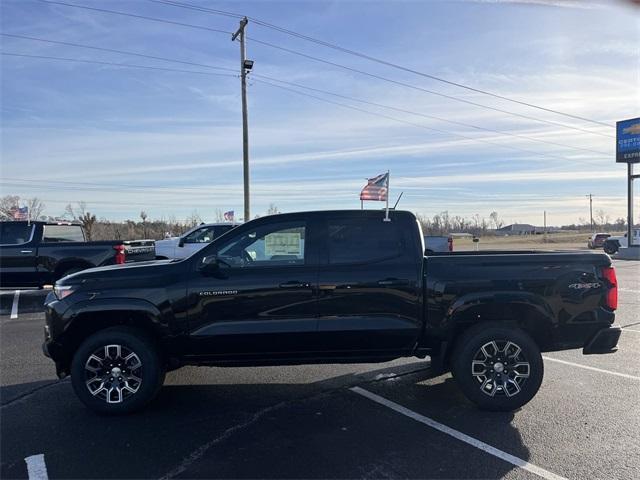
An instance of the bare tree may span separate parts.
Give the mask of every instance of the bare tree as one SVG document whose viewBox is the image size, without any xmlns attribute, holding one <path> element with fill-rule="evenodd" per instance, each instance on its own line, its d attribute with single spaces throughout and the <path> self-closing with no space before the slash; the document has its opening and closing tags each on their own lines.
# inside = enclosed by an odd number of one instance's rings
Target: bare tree
<svg viewBox="0 0 640 480">
<path fill-rule="evenodd" d="M 65 210 L 63 217 L 69 216 L 71 220 L 80 220 L 87 212 L 87 204 L 83 201 L 78 202 L 76 207 L 73 207 L 70 203 L 66 205 Z"/>
<path fill-rule="evenodd" d="M 31 220 L 36 220 L 40 219 L 45 208 L 45 204 L 37 197 L 33 197 L 25 200 L 25 204 L 28 208 L 28 215 Z"/>
<path fill-rule="evenodd" d="M 224 221 L 224 214 L 221 209 L 217 208 L 216 210 L 215 208 L 214 214 L 215 222 L 217 222 L 219 223 Z"/>
<path fill-rule="evenodd" d="M 9 219 L 13 220 L 12 210 L 18 206 L 20 201 L 20 197 L 16 195 L 7 195 L 0 198 L 0 216 L 4 219 Z"/>
<path fill-rule="evenodd" d="M 142 210 L 140 213 L 140 217 L 142 221 L 142 235 L 145 240 L 147 238 L 146 225 L 146 220 L 148 217 L 146 211 Z"/>
<path fill-rule="evenodd" d="M 92 241 L 93 237 L 94 226 L 97 220 L 96 216 L 91 214 L 90 212 L 86 212 L 82 215 L 78 219 L 81 223 L 87 237 L 87 241 Z"/>
<path fill-rule="evenodd" d="M 270 203 L 270 204 L 267 211 L 267 215 L 272 215 L 281 213 L 278 209 L 278 208 L 274 203 Z"/>
<path fill-rule="evenodd" d="M 503 220 L 499 218 L 499 216 L 498 212 L 494 211 L 490 213 L 490 220 L 496 230 L 501 228 L 504 224 Z"/>
<path fill-rule="evenodd" d="M 610 221 L 610 217 L 604 210 L 600 209 L 596 211 L 596 222 L 600 224 L 602 226 L 608 225 Z"/>
</svg>

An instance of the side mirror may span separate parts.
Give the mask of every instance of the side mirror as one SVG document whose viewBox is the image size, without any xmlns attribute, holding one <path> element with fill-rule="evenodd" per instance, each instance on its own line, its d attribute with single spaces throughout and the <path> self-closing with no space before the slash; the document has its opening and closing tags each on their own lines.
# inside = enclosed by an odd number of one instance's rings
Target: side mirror
<svg viewBox="0 0 640 480">
<path fill-rule="evenodd" d="M 184 247 L 185 242 L 185 238 L 183 237 L 181 237 L 178 243 L 178 247 Z"/>
<path fill-rule="evenodd" d="M 216 255 L 210 255 L 203 257 L 197 267 L 198 271 L 205 272 L 212 272 L 218 269 L 219 265 L 218 259 Z"/>
</svg>

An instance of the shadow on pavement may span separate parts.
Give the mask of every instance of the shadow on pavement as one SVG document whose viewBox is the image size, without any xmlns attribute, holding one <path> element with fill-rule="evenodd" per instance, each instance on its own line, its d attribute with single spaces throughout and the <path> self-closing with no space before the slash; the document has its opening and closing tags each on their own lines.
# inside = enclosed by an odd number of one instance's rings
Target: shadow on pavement
<svg viewBox="0 0 640 480">
<path fill-rule="evenodd" d="M 1 408 L 1 478 L 26 478 L 23 458 L 44 452 L 50 478 L 156 478 L 164 476 L 198 478 L 368 478 L 372 477 L 445 478 L 500 478 L 514 467 L 347 390 L 349 386 L 357 384 L 471 435 L 473 430 L 491 428 L 501 440 L 492 444 L 526 460 L 529 452 L 511 423 L 512 415 L 483 413 L 467 403 L 450 380 L 430 374 L 423 361 L 401 366 L 405 374 L 399 374 L 399 366 L 358 374 L 345 375 L 310 384 L 273 384 L 167 385 L 148 408 L 136 414 L 120 417 L 101 417 L 85 409 L 76 398 L 68 381 L 49 386 L 39 382 L 15 386 L 36 391 Z M 389 380 L 374 380 L 390 372 L 399 375 Z"/>
</svg>

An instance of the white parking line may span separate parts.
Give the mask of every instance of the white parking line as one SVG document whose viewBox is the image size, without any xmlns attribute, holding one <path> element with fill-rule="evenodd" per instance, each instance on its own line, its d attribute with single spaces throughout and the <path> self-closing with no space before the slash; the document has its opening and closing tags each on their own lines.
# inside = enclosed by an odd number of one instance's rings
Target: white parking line
<svg viewBox="0 0 640 480">
<path fill-rule="evenodd" d="M 48 475 L 46 466 L 44 458 L 44 454 L 40 454 L 31 456 L 24 458 L 27 465 L 28 475 L 29 480 L 48 480 Z"/>
<path fill-rule="evenodd" d="M 622 292 L 629 292 L 636 293 L 640 293 L 640 290 L 619 287 L 618 290 Z"/>
<path fill-rule="evenodd" d="M 640 330 L 636 330 L 628 328 L 623 328 L 622 331 L 625 332 L 631 332 L 640 334 Z"/>
<path fill-rule="evenodd" d="M 566 478 L 553 473 L 547 470 L 530 463 L 520 458 L 498 449 L 477 439 L 413 411 L 394 402 L 359 387 L 352 387 L 350 390 L 375 402 L 443 433 L 492 455 L 504 461 L 548 480 L 566 480 Z"/>
<path fill-rule="evenodd" d="M 548 357 L 544 356 L 544 360 L 549 361 L 555 362 L 567 365 L 603 373 L 630 379 L 635 380 L 640 380 L 640 377 L 613 371 L 598 368 L 580 364 L 558 359 Z"/>
<path fill-rule="evenodd" d="M 16 290 L 14 296 L 11 312 L 10 317 L 10 319 L 14 319 L 18 318 L 18 306 L 20 290 Z"/>
</svg>

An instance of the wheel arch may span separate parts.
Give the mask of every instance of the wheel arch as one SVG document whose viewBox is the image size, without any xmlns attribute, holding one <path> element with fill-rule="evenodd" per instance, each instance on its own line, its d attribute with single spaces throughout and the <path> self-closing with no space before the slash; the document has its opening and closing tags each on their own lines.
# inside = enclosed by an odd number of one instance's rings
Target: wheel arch
<svg viewBox="0 0 640 480">
<path fill-rule="evenodd" d="M 95 267 L 96 266 L 87 261 L 82 259 L 69 259 L 61 262 L 57 265 L 54 271 L 54 280 L 60 279 L 66 271 L 75 268 L 86 269 Z"/>
<path fill-rule="evenodd" d="M 151 304 L 143 300 L 127 300 L 126 305 L 121 304 L 121 298 L 117 302 L 111 301 L 96 302 L 82 305 L 65 315 L 67 317 L 63 334 L 65 355 L 60 360 L 59 370 L 68 373 L 71 361 L 75 353 L 84 340 L 97 332 L 111 327 L 124 326 L 131 327 L 145 334 L 153 340 L 163 358 L 169 358 L 161 338 L 168 334 L 168 329 L 161 319 L 161 313 Z"/>
<path fill-rule="evenodd" d="M 481 324 L 498 324 L 521 329 L 531 337 L 543 352 L 553 343 L 553 314 L 549 306 L 539 297 L 532 294 L 523 295 L 504 293 L 500 299 L 494 295 L 490 298 L 477 298 L 473 301 L 464 301 L 456 302 L 449 312 L 448 321 L 451 331 L 446 354 L 447 365 L 449 362 L 451 353 L 455 348 L 456 342 L 469 328 Z"/>
</svg>

